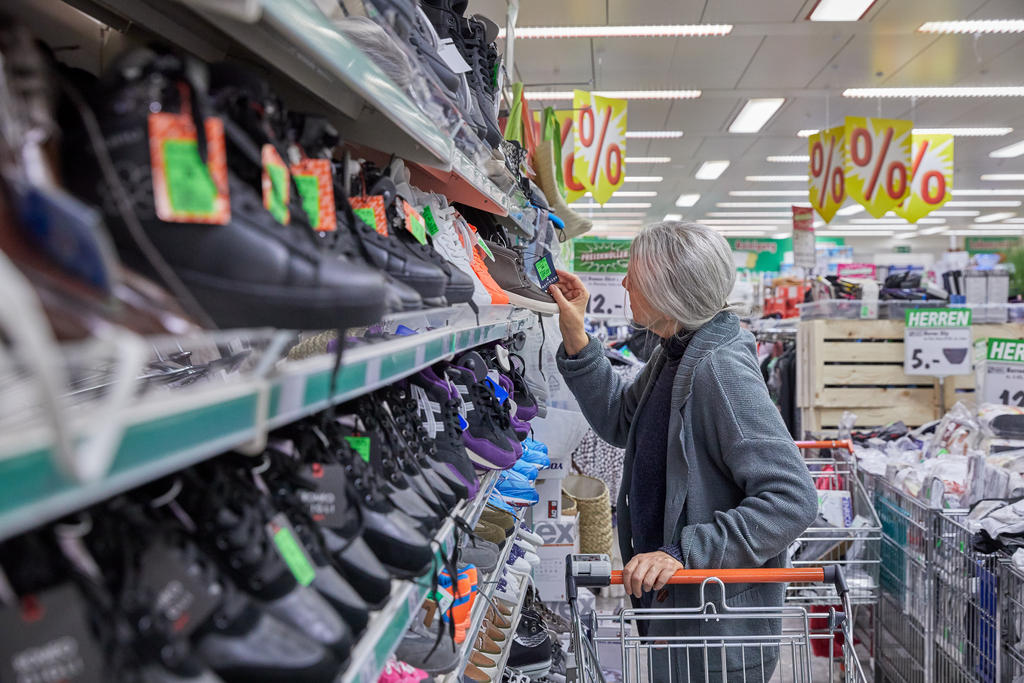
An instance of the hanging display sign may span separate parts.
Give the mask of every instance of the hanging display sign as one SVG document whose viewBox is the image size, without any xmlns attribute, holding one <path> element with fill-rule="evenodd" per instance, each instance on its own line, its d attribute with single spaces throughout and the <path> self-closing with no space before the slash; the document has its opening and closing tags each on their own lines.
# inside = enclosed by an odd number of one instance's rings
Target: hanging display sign
<svg viewBox="0 0 1024 683">
<path fill-rule="evenodd" d="M 578 89 L 574 93 L 574 137 L 573 141 L 574 155 L 572 174 L 578 182 L 590 191 L 598 204 L 604 204 L 609 200 L 616 189 L 622 185 L 625 175 L 627 100 L 602 97 Z"/>
<path fill-rule="evenodd" d="M 868 279 L 872 280 L 876 279 L 877 271 L 875 264 L 859 263 L 841 263 L 837 265 L 837 276 L 846 279 Z"/>
<path fill-rule="evenodd" d="M 560 161 L 563 181 L 566 191 L 566 201 L 571 204 L 584 196 L 587 188 L 577 180 L 573 174 L 575 155 L 575 141 L 574 112 L 570 110 L 555 111 L 555 115 L 560 127 L 561 135 L 561 157 Z"/>
<path fill-rule="evenodd" d="M 737 268 L 763 272 L 777 272 L 781 270 L 784 252 L 784 241 L 767 238 L 727 238 L 734 255 L 734 262 Z"/>
<path fill-rule="evenodd" d="M 925 308 L 907 310 L 905 316 L 904 348 L 905 352 L 904 373 L 910 375 L 926 375 L 940 377 L 971 374 L 971 310 L 966 308 Z"/>
<path fill-rule="evenodd" d="M 842 125 L 813 135 L 809 139 L 809 198 L 812 206 L 825 222 L 829 222 L 846 199 L 844 145 L 845 129 Z"/>
<path fill-rule="evenodd" d="M 903 203 L 894 208 L 895 213 L 913 224 L 947 202 L 952 197 L 954 160 L 953 152 L 954 148 L 953 136 L 949 134 L 914 135 L 912 137 L 912 163 L 910 171 L 910 193 Z"/>
<path fill-rule="evenodd" d="M 863 206 L 874 218 L 879 218 L 903 202 L 910 192 L 911 141 L 913 122 L 905 120 L 853 117 L 846 117 L 845 132 L 845 173 L 847 194 Z"/>
<path fill-rule="evenodd" d="M 1006 252 L 1021 246 L 1021 239 L 1017 236 L 1007 236 L 1005 237 L 969 237 L 965 238 L 965 249 L 969 254 L 984 253 L 999 253 Z"/>
<path fill-rule="evenodd" d="M 794 265 L 809 269 L 816 266 L 816 257 L 815 236 L 813 222 L 813 208 L 793 206 L 793 235 Z"/>
<path fill-rule="evenodd" d="M 976 381 L 976 397 L 980 397 L 979 403 L 992 403 L 1018 407 L 1024 407 L 1024 340 L 1015 339 L 989 338 L 980 340 L 975 343 Z"/>
<path fill-rule="evenodd" d="M 632 240 L 626 239 L 588 239 L 573 240 L 573 252 L 572 256 L 573 270 L 576 274 L 585 273 L 616 273 L 624 275 L 627 271 Z"/>
</svg>

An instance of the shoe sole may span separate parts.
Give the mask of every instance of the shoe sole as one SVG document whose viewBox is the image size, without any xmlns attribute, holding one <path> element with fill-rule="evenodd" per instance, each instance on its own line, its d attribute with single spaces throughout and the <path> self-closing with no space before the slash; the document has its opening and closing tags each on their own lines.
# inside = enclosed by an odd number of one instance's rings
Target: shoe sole
<svg viewBox="0 0 1024 683">
<path fill-rule="evenodd" d="M 510 292 L 506 290 L 502 290 L 509 300 L 510 304 L 537 312 L 542 314 L 553 315 L 558 313 L 558 307 L 556 303 L 549 303 L 539 301 Z"/>
<path fill-rule="evenodd" d="M 471 461 L 482 469 L 495 470 L 505 470 L 512 466 L 504 467 L 496 464 L 483 456 L 477 454 L 469 448 L 466 448 L 466 452 Z"/>
</svg>

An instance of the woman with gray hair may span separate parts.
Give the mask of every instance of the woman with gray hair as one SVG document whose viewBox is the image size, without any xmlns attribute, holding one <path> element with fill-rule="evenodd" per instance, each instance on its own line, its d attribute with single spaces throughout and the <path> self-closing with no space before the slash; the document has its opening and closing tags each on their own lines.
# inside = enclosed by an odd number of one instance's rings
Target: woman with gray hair
<svg viewBox="0 0 1024 683">
<path fill-rule="evenodd" d="M 624 280 L 634 320 L 663 339 L 637 380 L 627 387 L 612 369 L 599 342 L 587 337 L 583 318 L 589 294 L 578 276 L 563 271 L 549 291 L 559 306 L 562 343 L 557 355 L 558 366 L 592 428 L 609 443 L 627 449 L 617 505 L 619 543 L 624 563 L 623 585 L 637 607 L 696 608 L 699 586 L 665 586 L 678 569 L 784 567 L 788 547 L 816 518 L 817 494 L 805 464 L 767 390 L 758 365 L 754 341 L 726 301 L 737 278 L 729 245 L 719 233 L 696 223 L 662 222 L 645 227 L 632 242 L 628 271 Z M 705 663 L 702 650 L 671 649 L 671 680 L 680 682 L 769 680 L 779 655 L 776 648 L 731 647 L 723 658 L 717 651 Z M 723 620 L 677 621 L 653 619 L 641 624 L 649 636 L 737 636 L 763 640 L 779 633 L 779 620 Z M 731 584 L 725 588 L 726 604 L 732 607 L 781 606 L 785 587 L 778 584 Z M 670 680 L 664 656 L 653 663 L 652 680 Z"/>
</svg>

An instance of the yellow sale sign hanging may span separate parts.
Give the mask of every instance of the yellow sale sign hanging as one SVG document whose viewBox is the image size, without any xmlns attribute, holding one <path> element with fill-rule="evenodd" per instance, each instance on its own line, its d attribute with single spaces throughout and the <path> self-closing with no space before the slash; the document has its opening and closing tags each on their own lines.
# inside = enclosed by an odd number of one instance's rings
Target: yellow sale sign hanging
<svg viewBox="0 0 1024 683">
<path fill-rule="evenodd" d="M 566 201 L 570 204 L 583 197 L 587 189 L 574 177 L 573 172 L 575 155 L 574 114 L 573 110 L 559 110 L 554 113 L 559 124 L 561 133 L 561 162 L 562 175 L 566 190 Z"/>
<path fill-rule="evenodd" d="M 819 133 L 809 137 L 809 200 L 812 206 L 826 223 L 830 221 L 845 200 L 846 194 L 844 172 L 844 148 L 845 126 L 839 126 Z"/>
<path fill-rule="evenodd" d="M 605 204 L 619 186 L 623 183 L 625 171 L 627 104 L 626 100 L 601 97 L 577 89 L 574 93 L 574 148 L 573 176 L 591 193 L 598 204 Z"/>
<path fill-rule="evenodd" d="M 954 158 L 954 140 L 951 134 L 914 135 L 912 137 L 913 147 L 911 173 L 910 194 L 904 202 L 895 208 L 895 213 L 913 224 L 951 199 L 953 180 Z"/>
<path fill-rule="evenodd" d="M 911 141 L 912 121 L 856 117 L 845 117 L 845 173 L 847 194 L 865 207 L 872 216 L 878 219 L 904 201 L 910 191 Z"/>
</svg>

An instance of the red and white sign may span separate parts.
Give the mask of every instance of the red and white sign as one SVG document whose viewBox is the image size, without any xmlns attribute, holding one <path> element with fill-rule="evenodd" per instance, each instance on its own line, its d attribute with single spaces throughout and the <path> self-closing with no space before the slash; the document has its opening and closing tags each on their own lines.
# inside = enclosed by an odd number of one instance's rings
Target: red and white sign
<svg viewBox="0 0 1024 683">
<path fill-rule="evenodd" d="M 840 278 L 851 279 L 868 279 L 872 280 L 876 278 L 877 269 L 875 265 L 863 263 L 848 263 L 844 264 L 838 264 L 837 269 L 837 273 Z"/>
</svg>

